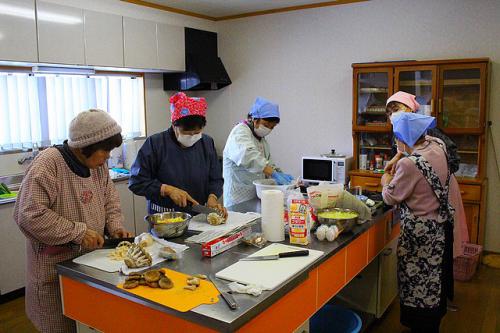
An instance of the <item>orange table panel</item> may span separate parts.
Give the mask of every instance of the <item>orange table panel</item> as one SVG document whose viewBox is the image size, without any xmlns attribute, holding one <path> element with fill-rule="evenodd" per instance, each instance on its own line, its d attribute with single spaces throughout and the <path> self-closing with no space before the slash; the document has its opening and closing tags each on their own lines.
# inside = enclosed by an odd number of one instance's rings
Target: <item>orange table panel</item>
<svg viewBox="0 0 500 333">
<path fill-rule="evenodd" d="M 64 309 L 64 314 L 69 317 L 106 333 L 119 332 L 198 332 L 203 333 L 216 331 L 200 325 L 128 300 L 123 298 L 76 281 L 60 275 L 60 279 Z"/>
<path fill-rule="evenodd" d="M 346 249 L 343 249 L 320 265 L 318 269 L 318 304 L 317 308 L 319 308 L 327 302 L 345 286 L 346 282 Z"/>
<path fill-rule="evenodd" d="M 316 312 L 316 297 L 318 274 L 318 269 L 314 269 L 309 272 L 309 276 L 307 280 L 303 282 L 285 295 L 270 307 L 258 315 L 238 330 L 237 332 L 274 332 L 279 333 L 292 332 Z"/>
<path fill-rule="evenodd" d="M 383 220 L 378 222 L 369 229 L 368 234 L 368 263 L 372 260 L 382 251 L 385 246 L 386 242 L 386 225 L 388 221 L 386 217 Z"/>
<path fill-rule="evenodd" d="M 368 232 L 365 232 L 347 246 L 346 272 L 346 282 L 349 282 L 353 278 L 360 272 L 361 272 L 368 262 L 367 256 L 368 252 Z"/>
</svg>

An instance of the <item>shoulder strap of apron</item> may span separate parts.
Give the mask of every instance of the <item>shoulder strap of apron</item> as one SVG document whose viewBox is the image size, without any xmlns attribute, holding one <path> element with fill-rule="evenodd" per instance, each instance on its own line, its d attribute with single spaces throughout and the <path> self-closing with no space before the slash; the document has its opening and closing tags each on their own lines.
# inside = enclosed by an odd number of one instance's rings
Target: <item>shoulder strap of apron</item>
<svg viewBox="0 0 500 333">
<path fill-rule="evenodd" d="M 453 211 L 454 211 L 449 202 L 448 195 L 449 189 L 450 173 L 448 168 L 448 173 L 445 185 L 443 186 L 439 178 L 428 161 L 421 155 L 415 152 L 411 155 L 407 157 L 415 164 L 417 168 L 423 175 L 431 187 L 438 200 L 440 205 L 439 210 L 439 221 L 443 222 L 450 219 L 453 215 Z"/>
</svg>

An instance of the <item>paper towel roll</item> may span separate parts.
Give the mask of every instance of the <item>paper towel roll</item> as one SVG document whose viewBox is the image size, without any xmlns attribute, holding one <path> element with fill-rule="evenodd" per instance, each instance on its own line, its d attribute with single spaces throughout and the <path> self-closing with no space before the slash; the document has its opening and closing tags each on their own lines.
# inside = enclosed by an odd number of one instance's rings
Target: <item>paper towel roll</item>
<svg viewBox="0 0 500 333">
<path fill-rule="evenodd" d="M 284 241 L 285 237 L 283 215 L 284 217 L 284 195 L 282 191 L 278 190 L 264 190 L 262 193 L 261 206 L 262 226 L 262 230 L 267 240 L 274 242 Z"/>
</svg>

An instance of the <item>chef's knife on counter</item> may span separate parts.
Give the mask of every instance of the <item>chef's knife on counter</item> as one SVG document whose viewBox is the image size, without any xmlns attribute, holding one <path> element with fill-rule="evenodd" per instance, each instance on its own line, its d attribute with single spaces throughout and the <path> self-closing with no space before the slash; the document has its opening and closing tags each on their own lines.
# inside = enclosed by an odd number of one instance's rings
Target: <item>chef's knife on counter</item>
<svg viewBox="0 0 500 333">
<path fill-rule="evenodd" d="M 240 259 L 240 261 L 252 261 L 271 260 L 276 260 L 282 258 L 297 257 L 304 256 L 308 256 L 309 254 L 309 250 L 300 250 L 298 251 L 282 252 L 274 255 L 256 256 L 251 256 L 244 258 Z"/>
<path fill-rule="evenodd" d="M 207 275 L 209 281 L 213 282 L 212 283 L 218 291 L 231 310 L 235 310 L 238 308 L 238 304 L 230 293 L 226 291 L 222 291 L 217 285 L 213 278 L 210 277 L 210 275 Z"/>
</svg>

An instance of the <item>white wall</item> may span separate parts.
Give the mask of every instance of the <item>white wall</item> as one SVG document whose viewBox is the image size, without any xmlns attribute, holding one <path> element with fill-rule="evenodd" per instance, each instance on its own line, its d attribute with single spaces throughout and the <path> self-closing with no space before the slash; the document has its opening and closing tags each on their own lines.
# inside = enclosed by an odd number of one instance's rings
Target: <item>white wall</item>
<svg viewBox="0 0 500 333">
<path fill-rule="evenodd" d="M 234 84 L 218 92 L 206 94 L 209 100 L 209 122 L 207 130 L 215 139 L 220 150 L 233 124 L 244 117 L 256 96 L 263 96 L 280 104 L 282 122 L 269 137 L 275 161 L 287 171 L 299 175 L 301 155 L 325 153 L 334 148 L 341 152 L 352 153 L 351 121 L 352 105 L 352 63 L 406 59 L 434 59 L 490 57 L 492 61 L 491 97 L 491 118 L 495 125 L 497 152 L 500 152 L 500 53 L 500 2 L 495 0 L 462 1 L 452 0 L 397 0 L 376 0 L 368 2 L 254 17 L 219 23 L 219 52 Z M 490 183 L 488 197 L 488 216 L 486 236 L 486 249 L 500 252 L 500 193 L 496 191 L 500 186 L 490 145 L 488 168 Z"/>
</svg>

